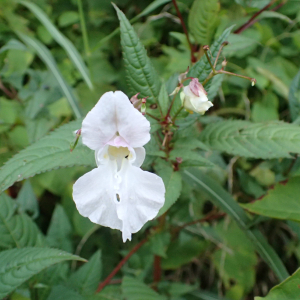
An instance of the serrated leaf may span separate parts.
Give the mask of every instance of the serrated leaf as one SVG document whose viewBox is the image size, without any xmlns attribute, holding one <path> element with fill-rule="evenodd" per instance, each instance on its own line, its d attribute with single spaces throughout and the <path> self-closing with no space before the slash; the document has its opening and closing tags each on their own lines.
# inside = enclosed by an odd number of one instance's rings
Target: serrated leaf
<svg viewBox="0 0 300 300">
<path fill-rule="evenodd" d="M 29 9 L 39 20 L 49 32 L 53 38 L 58 43 L 63 47 L 71 60 L 80 73 L 90 89 L 93 89 L 93 85 L 90 76 L 89 71 L 82 58 L 80 54 L 77 50 L 73 43 L 62 34 L 54 25 L 45 13 L 35 4 L 31 2 L 25 1 L 15 1 L 23 5 Z M 71 13 L 73 12 L 68 12 Z"/>
<path fill-rule="evenodd" d="M 213 77 L 213 78 L 207 92 L 208 93 L 207 96 L 209 101 L 213 101 L 222 85 L 223 79 L 224 81 L 225 76 L 224 74 L 220 74 L 218 75 Z"/>
<path fill-rule="evenodd" d="M 0 297 L 2 298 L 6 296 L 10 293 L 20 285 L 25 282 L 30 278 L 38 273 L 44 269 L 54 264 L 68 260 L 79 260 L 84 261 L 84 259 L 57 249 L 45 248 L 24 248 L 22 249 L 13 249 L 0 252 Z"/>
<path fill-rule="evenodd" d="M 203 55 L 199 61 L 193 65 L 187 75 L 187 77 L 194 77 L 198 78 L 200 82 L 203 82 L 210 73 L 211 72 L 211 68 L 209 63 L 205 55 Z M 213 60 L 214 61 L 221 46 L 223 42 L 225 42 L 234 26 L 234 25 L 225 30 L 222 34 L 213 44 L 210 48 L 211 56 Z"/>
<path fill-rule="evenodd" d="M 220 7 L 219 1 L 217 0 L 205 1 L 207 0 L 195 0 L 191 8 L 189 15 L 188 22 L 189 28 L 191 33 L 199 44 L 206 45 L 210 44 L 214 34 L 214 32 L 219 22 L 218 14 Z"/>
<path fill-rule="evenodd" d="M 180 173 L 173 170 L 171 166 L 163 163 L 161 166 L 158 166 L 157 171 L 159 176 L 163 179 L 165 186 L 166 190 L 165 197 L 165 202 L 163 206 L 160 210 L 157 216 L 158 217 L 165 213 L 177 200 L 179 197 L 181 193 L 182 185 L 182 181 Z"/>
<path fill-rule="evenodd" d="M 299 299 L 300 293 L 299 285 L 300 279 L 300 269 L 298 269 L 294 274 L 278 285 L 272 288 L 271 290 L 266 297 L 255 297 L 255 300 L 294 300 Z"/>
<path fill-rule="evenodd" d="M 33 48 L 51 71 L 56 79 L 63 93 L 66 97 L 76 117 L 79 118 L 81 117 L 81 112 L 79 108 L 77 98 L 68 84 L 62 75 L 60 71 L 57 66 L 56 62 L 48 48 L 46 47 L 40 42 L 36 39 L 20 32 L 17 32 L 18 36 L 29 46 Z"/>
<path fill-rule="evenodd" d="M 159 93 L 158 100 L 161 111 L 164 117 L 167 114 L 170 103 L 169 100 L 169 96 L 167 92 L 165 84 L 163 83 L 161 86 L 160 92 Z"/>
<path fill-rule="evenodd" d="M 70 152 L 70 144 L 74 142 L 75 138 L 73 132 L 81 127 L 81 120 L 74 121 L 62 126 L 45 137 L 21 151 L 9 160 L 0 170 L 0 193 L 10 187 L 13 183 L 35 175 L 44 172 L 61 167 L 70 167 L 76 165 L 80 165 L 95 166 L 95 160 L 93 156 L 93 152 L 82 144 L 78 145 L 73 152 Z"/>
<path fill-rule="evenodd" d="M 160 295 L 152 289 L 142 282 L 134 278 L 125 276 L 122 281 L 122 289 L 123 293 L 127 300 L 139 300 L 143 299 L 152 300 L 166 300 L 165 296 Z"/>
<path fill-rule="evenodd" d="M 286 220 L 300 221 L 300 209 L 299 200 L 298 196 L 300 192 L 300 177 L 293 177 L 286 183 L 279 183 L 275 185 L 274 189 L 269 190 L 267 194 L 261 199 L 254 201 L 256 202 L 245 204 L 241 204 L 241 206 L 254 213 L 268 217 Z"/>
<path fill-rule="evenodd" d="M 290 157 L 290 153 L 300 153 L 300 127 L 292 124 L 281 122 L 252 123 L 247 121 L 231 120 L 229 121 L 221 121 L 213 124 L 209 124 L 201 133 L 200 140 L 205 144 L 212 149 L 221 151 L 232 155 L 236 155 L 244 157 L 268 159 Z"/>
<path fill-rule="evenodd" d="M 73 250 L 72 239 L 71 241 L 72 233 L 72 227 L 70 222 L 62 206 L 58 204 L 56 206 L 51 219 L 46 238 L 47 244 L 51 247 L 58 248 L 68 252 L 72 252 Z"/>
<path fill-rule="evenodd" d="M 300 70 L 294 78 L 290 87 L 288 98 L 290 111 L 290 114 L 293 121 L 296 120 L 300 113 Z"/>
<path fill-rule="evenodd" d="M 14 247 L 21 248 L 31 246 L 40 246 L 44 245 L 44 238 L 42 234 L 36 225 L 29 216 L 24 213 L 15 214 L 17 206 L 15 201 L 5 194 L 0 194 L 0 237 L 1 235 L 0 244 L 0 248 L 10 248 Z"/>
<path fill-rule="evenodd" d="M 90 260 L 74 273 L 71 276 L 67 283 L 67 285 L 71 287 L 82 295 L 86 296 L 94 294 L 96 290 L 101 278 L 102 268 L 101 255 L 101 251 L 98 251 L 89 259 Z"/>
<path fill-rule="evenodd" d="M 159 77 L 154 68 L 148 56 L 144 47 L 130 23 L 127 19 L 123 12 L 114 5 L 118 15 L 120 21 L 121 37 L 121 42 L 125 64 L 126 71 L 129 85 L 131 89 L 134 94 L 139 93 L 141 97 L 150 97 L 146 100 L 151 103 L 158 102 L 158 97 L 160 89 L 160 84 Z"/>
<path fill-rule="evenodd" d="M 214 203 L 233 218 L 248 237 L 251 240 L 257 251 L 274 272 L 280 280 L 285 280 L 288 276 L 288 272 L 280 259 L 274 250 L 267 242 L 259 230 L 254 228 L 249 228 L 248 224 L 252 221 L 251 220 L 239 205 L 225 189 L 208 176 L 204 174 L 199 170 L 193 169 L 182 171 L 183 179 L 192 186 L 206 193 Z"/>
</svg>

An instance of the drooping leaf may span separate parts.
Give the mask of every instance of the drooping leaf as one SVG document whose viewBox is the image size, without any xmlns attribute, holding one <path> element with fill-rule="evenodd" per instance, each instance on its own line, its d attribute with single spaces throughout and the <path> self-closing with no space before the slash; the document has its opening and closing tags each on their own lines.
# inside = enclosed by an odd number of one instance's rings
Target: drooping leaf
<svg viewBox="0 0 300 300">
<path fill-rule="evenodd" d="M 279 183 L 275 185 L 274 189 L 269 190 L 267 194 L 261 199 L 254 201 L 256 202 L 245 204 L 240 204 L 245 208 L 250 211 L 257 214 L 273 218 L 281 219 L 286 220 L 300 221 L 300 205 L 299 201 L 298 196 L 300 192 L 300 177 L 293 177 L 287 182 Z"/>
<path fill-rule="evenodd" d="M 51 21 L 48 17 L 37 5 L 32 2 L 26 1 L 21 1 L 15 0 L 19 3 L 23 5 L 29 9 L 39 20 L 49 32 L 53 38 L 58 43 L 64 48 L 69 57 L 72 61 L 91 90 L 93 86 L 90 76 L 89 71 L 82 58 L 80 54 L 76 48 L 70 40 L 61 33 Z"/>
<path fill-rule="evenodd" d="M 189 16 L 188 23 L 191 34 L 192 34 L 197 42 L 202 45 L 210 45 L 212 39 L 216 28 L 219 22 L 218 14 L 220 7 L 219 1 L 217 0 L 205 1 L 207 0 L 194 0 L 193 4 L 190 11 Z"/>
<path fill-rule="evenodd" d="M 294 78 L 290 87 L 288 99 L 289 102 L 290 114 L 293 121 L 299 117 L 300 113 L 300 70 Z"/>
<path fill-rule="evenodd" d="M 68 260 L 75 260 L 86 261 L 79 257 L 65 252 L 57 249 L 45 248 L 24 248 L 22 249 L 16 249 L 6 250 L 0 253 L 0 297 L 2 298 L 6 296 L 23 283 L 25 282 L 34 275 L 35 275 L 44 269 L 54 264 Z"/>
<path fill-rule="evenodd" d="M 261 158 L 266 159 L 290 157 L 290 153 L 300 153 L 300 127 L 292 124 L 280 122 L 253 123 L 246 121 L 230 120 L 228 121 L 223 121 L 208 125 L 203 131 L 200 136 L 200 140 L 205 144 L 212 149 L 222 151 L 232 155 L 236 155 L 244 157 L 255 158 Z"/>
<path fill-rule="evenodd" d="M 199 61 L 193 65 L 187 75 L 189 77 L 194 77 L 198 78 L 200 82 L 203 82 L 210 73 L 211 72 L 211 68 L 209 63 L 205 55 L 203 55 Z M 210 48 L 210 50 L 212 57 L 213 61 L 214 61 L 221 46 L 226 40 L 234 26 L 234 25 L 225 30 L 222 34 L 213 44 Z"/>
<path fill-rule="evenodd" d="M 4 193 L 0 195 L 0 248 L 11 248 L 15 247 L 20 248 L 31 246 L 40 246 L 45 245 L 44 238 L 42 234 L 36 225 L 29 216 L 24 213 L 16 213 L 17 203 Z"/>
<path fill-rule="evenodd" d="M 71 153 L 70 151 L 70 144 L 74 142 L 75 138 L 73 132 L 81 127 L 81 120 L 77 121 L 74 121 L 62 126 L 45 137 L 21 151 L 9 160 L 0 170 L 0 192 L 4 191 L 15 182 L 35 175 L 44 172 L 61 167 L 70 167 L 76 165 L 80 165 L 95 166 L 95 162 L 92 151 L 80 143 Z"/>
<path fill-rule="evenodd" d="M 63 93 L 66 97 L 76 117 L 79 118 L 81 117 L 81 112 L 79 108 L 77 98 L 59 70 L 55 61 L 49 49 L 36 39 L 20 32 L 17 32 L 18 36 L 21 38 L 24 43 L 33 48 L 51 71 L 56 79 Z"/>
<path fill-rule="evenodd" d="M 159 77 L 154 68 L 148 56 L 144 47 L 130 23 L 127 19 L 123 12 L 115 6 L 120 22 L 121 34 L 121 42 L 125 64 L 126 71 L 127 75 L 128 83 L 133 93 L 135 94 L 140 92 L 140 97 L 149 97 L 147 100 L 151 103 L 158 102 L 158 97 L 160 89 L 160 82 Z"/>
<path fill-rule="evenodd" d="M 234 219 L 252 242 L 256 249 L 256 250 L 274 272 L 280 280 L 285 280 L 288 276 L 288 272 L 280 259 L 274 250 L 267 242 L 264 237 L 258 229 L 248 227 L 251 221 L 247 215 L 239 205 L 226 190 L 208 176 L 204 174 L 199 170 L 193 169 L 183 171 L 182 174 L 183 178 L 186 182 L 210 196 L 211 201 Z"/>
<path fill-rule="evenodd" d="M 278 285 L 272 288 L 266 297 L 255 297 L 255 300 L 287 300 L 298 299 L 300 295 L 299 283 L 300 281 L 300 269 L 298 269 L 293 275 L 289 277 Z"/>
<path fill-rule="evenodd" d="M 157 293 L 152 289 L 142 282 L 138 280 L 131 277 L 125 276 L 122 281 L 122 290 L 127 300 L 138 300 L 142 299 L 153 300 L 164 300 L 167 298 Z"/>
<path fill-rule="evenodd" d="M 72 227 L 68 218 L 62 206 L 57 204 L 53 213 L 46 237 L 47 243 L 50 247 L 61 249 L 68 252 L 72 252 L 73 251 L 73 247 L 71 239 L 72 235 Z"/>
<path fill-rule="evenodd" d="M 100 251 L 96 251 L 86 264 L 84 264 L 81 268 L 71 275 L 70 279 L 68 280 L 67 285 L 71 287 L 75 290 L 81 295 L 87 296 L 94 294 L 100 281 L 101 277 L 102 270 L 101 253 Z"/>
</svg>

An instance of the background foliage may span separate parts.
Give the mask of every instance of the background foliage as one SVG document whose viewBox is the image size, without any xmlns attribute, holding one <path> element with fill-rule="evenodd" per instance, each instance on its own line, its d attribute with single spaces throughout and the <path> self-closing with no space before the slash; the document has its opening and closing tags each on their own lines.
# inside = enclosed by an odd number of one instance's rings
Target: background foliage
<svg viewBox="0 0 300 300">
<path fill-rule="evenodd" d="M 0 298 L 15 300 L 89 299 L 140 300 L 162 299 L 183 300 L 299 299 L 300 225 L 300 162 L 298 158 L 300 146 L 300 1 L 240 0 L 154 0 L 115 0 L 115 9 L 109 0 L 29 0 L 1 0 L 0 5 L 0 290 Z M 69 146 L 76 140 L 72 132 L 79 129 L 82 119 L 105 91 L 120 90 L 131 96 L 139 92 L 142 97 L 147 97 L 147 112 L 155 118 L 150 118 L 152 139 L 146 146 L 147 156 L 142 168 L 156 173 L 163 178 L 166 188 L 166 203 L 155 220 L 147 223 L 131 242 L 122 243 L 120 232 L 96 225 L 79 215 L 71 196 L 74 181 L 95 166 L 93 152 L 80 143 L 72 153 Z M 204 86 L 214 106 L 203 116 L 183 112 L 177 96 L 170 112 L 171 93 L 177 85 L 179 74 L 189 69 L 188 76 L 197 77 L 202 83 L 211 73 L 211 67 L 204 53 L 203 46 L 210 45 L 209 57 L 214 61 L 222 44 L 228 41 L 216 64 L 218 70 L 226 57 L 226 71 L 257 79 L 256 86 L 244 78 L 222 74 L 216 75 Z M 161 115 L 176 120 L 176 126 L 165 125 L 161 132 Z M 176 7 L 180 11 L 189 33 L 189 42 L 186 37 Z M 166 137 L 170 140 L 164 148 L 161 141 Z M 104 280 L 114 270 L 112 281 Z"/>
</svg>

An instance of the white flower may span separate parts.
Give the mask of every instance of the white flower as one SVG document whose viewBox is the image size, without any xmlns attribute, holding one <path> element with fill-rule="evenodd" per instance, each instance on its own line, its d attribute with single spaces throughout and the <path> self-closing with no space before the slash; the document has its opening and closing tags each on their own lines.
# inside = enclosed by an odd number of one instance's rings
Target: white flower
<svg viewBox="0 0 300 300">
<path fill-rule="evenodd" d="M 137 232 L 149 220 L 154 218 L 164 203 L 165 188 L 162 179 L 153 173 L 142 171 L 140 167 L 145 159 L 145 150 L 142 146 L 150 140 L 150 123 L 130 102 L 128 98 L 124 93 L 118 91 L 105 93 L 83 121 L 81 133 L 83 144 L 95 151 L 96 162 L 98 167 L 87 173 L 78 179 L 73 186 L 73 198 L 80 214 L 89 218 L 92 222 L 115 229 L 121 230 L 124 243 L 127 239 L 131 240 L 131 234 Z"/>
<path fill-rule="evenodd" d="M 213 106 L 212 102 L 208 101 L 207 94 L 205 90 L 201 84 L 199 82 L 197 78 L 193 78 L 189 84 L 189 85 L 184 87 L 183 90 L 180 95 L 182 102 L 182 103 L 186 110 L 191 111 L 198 112 L 196 113 L 204 114 L 209 108 Z"/>
</svg>

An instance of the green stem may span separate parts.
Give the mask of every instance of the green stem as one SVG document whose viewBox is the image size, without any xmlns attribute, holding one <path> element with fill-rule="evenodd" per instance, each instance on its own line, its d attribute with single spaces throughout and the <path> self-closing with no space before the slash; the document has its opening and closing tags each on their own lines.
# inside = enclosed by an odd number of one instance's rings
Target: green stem
<svg viewBox="0 0 300 300">
<path fill-rule="evenodd" d="M 86 26 L 83 9 L 82 2 L 81 0 L 78 0 L 78 7 L 80 19 L 81 28 L 82 32 L 84 45 L 85 51 L 86 56 L 89 57 L 91 53 L 90 50 L 88 36 L 86 28 Z"/>
</svg>

